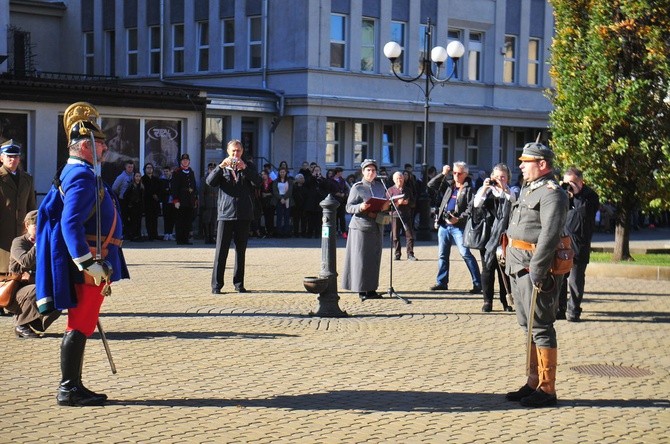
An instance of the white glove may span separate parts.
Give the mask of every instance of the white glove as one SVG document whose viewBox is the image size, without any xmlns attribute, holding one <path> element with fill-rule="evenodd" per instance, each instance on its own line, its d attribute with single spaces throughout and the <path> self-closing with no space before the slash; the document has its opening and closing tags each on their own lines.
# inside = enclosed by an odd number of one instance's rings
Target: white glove
<svg viewBox="0 0 670 444">
<path fill-rule="evenodd" d="M 174 205 L 175 209 L 179 209 L 180 207 L 180 202 L 178 202 L 174 203 Z"/>
<path fill-rule="evenodd" d="M 95 262 L 83 271 L 93 278 L 94 282 L 96 286 L 100 284 L 106 276 L 105 270 L 101 264 L 97 262 Z"/>
</svg>

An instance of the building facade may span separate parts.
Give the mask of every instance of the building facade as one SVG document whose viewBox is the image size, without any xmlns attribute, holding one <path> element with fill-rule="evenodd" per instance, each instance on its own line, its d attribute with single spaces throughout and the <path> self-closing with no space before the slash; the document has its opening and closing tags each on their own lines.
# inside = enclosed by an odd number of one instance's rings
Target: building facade
<svg viewBox="0 0 670 444">
<path fill-rule="evenodd" d="M 426 91 L 423 77 L 410 84 L 396 79 L 383 52 L 384 43 L 395 40 L 404 50 L 394 65 L 406 81 L 418 75 L 428 28 L 435 47 L 459 39 L 466 50 L 451 81 L 431 89 L 426 153 L 428 166 L 464 160 L 474 169 L 488 170 L 499 161 L 516 168 L 520 148 L 540 132 L 546 137 L 550 104 L 544 92 L 552 86 L 548 71 L 549 48 L 553 32 L 552 10 L 546 0 L 133 0 L 89 0 L 50 2 L 10 0 L 7 5 L 9 21 L 1 24 L 9 29 L 6 49 L 9 59 L 0 68 L 8 74 L 54 72 L 80 74 L 84 85 L 110 78 L 127 90 L 126 106 L 102 106 L 113 118 L 136 120 L 139 163 L 146 157 L 146 129 L 153 121 L 176 120 L 184 130 L 178 143 L 196 156 L 195 169 L 224 157 L 225 143 L 237 137 L 258 161 L 276 164 L 285 159 L 294 170 L 304 161 L 317 161 L 324 169 L 341 165 L 347 173 L 355 170 L 363 158 L 375 158 L 391 172 L 409 163 L 419 168 L 423 160 Z M 36 99 L 21 110 L 30 114 L 28 147 L 36 158 L 43 147 L 41 112 L 54 113 L 68 105 L 42 107 Z M 145 89 L 169 91 L 168 97 L 197 98 L 191 112 L 157 97 L 158 103 L 137 108 L 131 92 Z M 34 57 L 20 64 L 15 38 L 30 36 Z M 0 113 L 16 112 L 17 104 L 0 95 Z M 454 67 L 448 60 L 440 75 Z"/>
</svg>

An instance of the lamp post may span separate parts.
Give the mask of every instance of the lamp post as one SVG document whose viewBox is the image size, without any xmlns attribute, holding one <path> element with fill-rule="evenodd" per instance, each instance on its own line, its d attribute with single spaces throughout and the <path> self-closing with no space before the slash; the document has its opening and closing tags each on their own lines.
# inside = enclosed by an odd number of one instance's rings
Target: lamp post
<svg viewBox="0 0 670 444">
<path fill-rule="evenodd" d="M 414 84 L 421 89 L 424 94 L 424 114 L 422 156 L 422 176 L 423 190 L 417 204 L 420 218 L 417 240 L 430 240 L 430 200 L 427 193 L 427 154 L 430 96 L 433 89 L 436 85 L 443 85 L 456 75 L 458 61 L 465 51 L 463 44 L 459 41 L 453 41 L 447 45 L 446 49 L 441 46 L 436 46 L 431 49 L 432 43 L 432 34 L 430 18 L 428 18 L 425 32 L 423 56 L 421 62 L 421 69 L 418 75 L 412 78 L 401 77 L 396 69 L 395 61 L 402 54 L 402 49 L 398 43 L 393 41 L 386 43 L 384 47 L 384 54 L 390 61 L 393 74 L 401 81 Z M 444 78 L 440 78 L 440 70 L 449 56 L 453 61 L 452 71 Z M 424 86 L 417 81 L 424 76 Z M 435 63 L 436 69 L 432 68 Z"/>
</svg>

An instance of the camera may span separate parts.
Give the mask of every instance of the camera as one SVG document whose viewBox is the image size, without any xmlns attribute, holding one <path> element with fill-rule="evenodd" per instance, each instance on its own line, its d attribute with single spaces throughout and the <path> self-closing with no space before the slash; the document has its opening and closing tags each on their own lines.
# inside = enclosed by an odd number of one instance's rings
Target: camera
<svg viewBox="0 0 670 444">
<path fill-rule="evenodd" d="M 560 187 L 566 191 L 571 191 L 571 187 L 570 183 L 566 182 L 563 182 Z"/>
<path fill-rule="evenodd" d="M 231 168 L 236 170 L 237 166 L 238 159 L 233 157 L 232 159 L 231 157 Z"/>
<path fill-rule="evenodd" d="M 498 186 L 499 184 L 499 182 L 498 181 L 494 179 L 490 179 L 489 181 L 489 185 L 492 186 Z"/>
</svg>

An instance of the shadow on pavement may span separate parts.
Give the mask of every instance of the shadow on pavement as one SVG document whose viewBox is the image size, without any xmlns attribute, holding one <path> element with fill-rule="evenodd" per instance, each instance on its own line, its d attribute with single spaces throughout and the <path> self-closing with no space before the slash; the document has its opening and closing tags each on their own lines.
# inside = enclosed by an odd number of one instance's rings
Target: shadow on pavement
<svg viewBox="0 0 670 444">
<path fill-rule="evenodd" d="M 232 338 L 255 339 L 272 339 L 288 337 L 297 337 L 300 335 L 278 334 L 248 333 L 230 332 L 196 332 L 174 331 L 144 331 L 142 332 L 106 332 L 106 336 L 108 340 L 141 340 L 161 338 L 192 339 L 228 339 Z M 94 333 L 90 338 L 97 339 L 101 338 L 99 333 Z"/>
<path fill-rule="evenodd" d="M 268 408 L 299 410 L 361 410 L 365 412 L 466 412 L 525 409 L 516 403 L 506 401 L 503 394 L 395 391 L 367 391 L 345 390 L 323 393 L 279 396 L 267 399 L 236 399 L 214 398 L 123 400 L 110 400 L 107 405 L 173 407 L 223 407 Z M 668 400 L 643 399 L 635 400 L 609 399 L 574 399 L 564 400 L 559 398 L 557 409 L 562 407 L 639 408 L 669 408 L 670 404 Z"/>
</svg>

